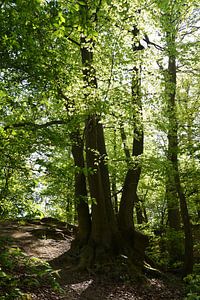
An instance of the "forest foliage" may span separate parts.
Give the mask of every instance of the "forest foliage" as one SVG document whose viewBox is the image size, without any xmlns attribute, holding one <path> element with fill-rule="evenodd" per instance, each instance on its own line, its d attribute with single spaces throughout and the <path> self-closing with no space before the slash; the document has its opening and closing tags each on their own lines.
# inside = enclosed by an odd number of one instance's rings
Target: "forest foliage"
<svg viewBox="0 0 200 300">
<path fill-rule="evenodd" d="M 200 192 L 199 188 L 200 176 L 200 121 L 199 98 L 200 93 L 199 70 L 200 53 L 199 34 L 200 25 L 198 1 L 192 0 L 133 1 L 123 0 L 111 1 L 107 0 L 81 1 L 43 0 L 15 1 L 3 0 L 1 4 L 0 19 L 0 150 L 0 214 L 2 219 L 22 217 L 29 218 L 52 216 L 76 225 L 80 222 L 78 209 L 81 203 L 85 203 L 93 217 L 87 222 L 92 222 L 91 237 L 98 245 L 98 240 L 109 243 L 93 231 L 97 228 L 96 218 L 101 209 L 101 187 L 98 182 L 100 176 L 103 182 L 109 172 L 110 196 L 114 215 L 119 215 L 119 231 L 127 230 L 132 225 L 150 236 L 149 256 L 158 261 L 164 267 L 179 267 L 184 260 L 184 235 L 186 242 L 190 235 L 187 231 L 187 223 L 194 227 L 199 224 L 200 210 Z M 78 175 L 86 177 L 87 193 L 77 196 L 76 180 Z M 122 206 L 128 203 L 128 196 L 132 206 L 124 218 Z M 106 212 L 109 224 L 110 203 L 104 192 Z M 82 158 L 73 154 L 82 147 L 84 164 L 76 161 Z M 95 137 L 96 127 L 103 134 L 106 150 L 100 140 L 100 133 Z M 200 253 L 199 245 L 194 241 L 194 253 Z M 185 214 L 183 206 L 188 209 L 188 223 L 184 218 Z M 180 224 L 175 224 L 177 220 L 175 214 L 181 215 Z M 112 222 L 111 235 L 117 233 Z M 129 217 L 130 222 L 125 229 L 125 222 Z M 175 239 L 179 243 L 172 249 Z M 136 185 L 130 189 L 131 181 Z"/>
</svg>

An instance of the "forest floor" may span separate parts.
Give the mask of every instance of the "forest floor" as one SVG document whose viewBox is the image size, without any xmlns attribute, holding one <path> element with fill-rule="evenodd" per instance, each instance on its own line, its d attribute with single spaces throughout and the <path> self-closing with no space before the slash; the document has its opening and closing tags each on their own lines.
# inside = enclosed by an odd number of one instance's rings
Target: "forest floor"
<svg viewBox="0 0 200 300">
<path fill-rule="evenodd" d="M 80 299 L 85 300 L 104 300 L 108 299 L 123 300 L 156 300 L 160 299 L 167 300 L 175 300 L 184 299 L 183 292 L 183 285 L 179 279 L 170 275 L 168 279 L 152 278 L 147 278 L 145 282 L 137 283 L 120 279 L 111 279 L 108 274 L 95 275 L 88 272 L 71 271 L 69 264 L 61 264 L 56 266 L 56 271 L 58 274 L 58 280 L 62 288 L 62 293 L 53 291 L 50 287 L 46 286 L 29 291 L 29 299 L 34 300 L 76 300 Z M 23 224 L 18 222 L 8 222 L 0 223 L 0 237 L 8 237 L 12 238 L 12 246 L 21 248 L 29 257 L 36 257 L 44 260 L 50 262 L 59 257 L 69 249 L 73 238 L 72 228 L 68 229 L 57 225 L 49 227 L 48 222 L 43 223 L 39 222 L 31 222 Z"/>
</svg>

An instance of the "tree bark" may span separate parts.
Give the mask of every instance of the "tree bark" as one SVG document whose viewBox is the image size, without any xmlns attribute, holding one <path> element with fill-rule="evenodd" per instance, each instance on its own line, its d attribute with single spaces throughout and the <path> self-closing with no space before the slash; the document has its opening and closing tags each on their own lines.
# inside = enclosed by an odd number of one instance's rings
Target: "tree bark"
<svg viewBox="0 0 200 300">
<path fill-rule="evenodd" d="M 141 156 L 143 152 L 144 137 L 142 119 L 142 112 L 141 89 L 141 71 L 139 67 L 134 67 L 133 69 L 131 90 L 132 94 L 131 96 L 132 100 L 133 118 L 133 139 L 132 152 L 131 157 L 125 142 L 126 137 L 122 126 L 121 130 L 121 134 L 125 153 L 128 164 L 128 170 L 125 178 L 120 205 L 119 209 L 118 220 L 119 227 L 123 235 L 125 235 L 128 237 L 129 243 L 134 249 L 135 256 L 137 254 L 138 258 L 142 260 L 144 257 L 144 250 L 148 243 L 147 237 L 140 233 L 135 231 L 134 227 L 133 212 L 137 199 L 137 189 L 140 177 L 141 171 Z M 138 54 L 143 47 L 138 40 L 138 45 L 135 40 L 138 38 L 139 30 L 135 25 L 132 32 L 133 36 L 133 51 Z"/>
<path fill-rule="evenodd" d="M 139 198 L 138 197 L 136 192 L 136 202 L 135 206 L 136 208 L 137 224 L 143 224 L 145 222 L 145 218 L 143 217 L 143 213 Z"/>
<path fill-rule="evenodd" d="M 117 215 L 118 211 L 118 204 L 117 181 L 117 174 L 116 172 L 117 166 L 115 166 L 111 176 L 111 182 L 112 198 L 112 202 L 114 209 L 115 215 Z M 114 132 L 113 145 L 113 152 L 115 158 L 117 154 L 117 137 L 116 128 L 114 128 Z"/>
<path fill-rule="evenodd" d="M 124 151 L 127 163 L 128 166 L 131 160 L 131 156 L 127 143 L 127 139 L 125 131 L 123 126 L 121 123 L 120 127 L 121 139 L 122 139 Z M 145 219 L 145 217 L 143 217 L 142 207 L 141 207 L 139 199 L 137 194 L 136 192 L 135 199 L 135 204 L 136 210 L 137 222 L 138 224 L 142 224 Z"/>
<path fill-rule="evenodd" d="M 88 172 L 88 181 L 90 196 L 92 201 L 91 214 L 91 232 L 89 240 L 89 245 L 92 255 L 92 259 L 97 260 L 107 252 L 109 253 L 118 249 L 119 245 L 119 232 L 117 228 L 117 224 L 114 213 L 111 200 L 110 182 L 108 168 L 106 161 L 107 157 L 105 144 L 103 127 L 97 112 L 94 111 L 93 113 L 89 113 L 85 125 L 86 156 L 86 160 Z M 80 47 L 82 63 L 82 67 L 83 79 L 85 87 L 84 90 L 86 102 L 92 101 L 93 103 L 100 100 L 95 98 L 91 98 L 93 93 L 97 88 L 96 70 L 93 65 L 93 56 L 94 42 L 91 37 L 88 41 L 87 37 L 82 34 L 80 40 Z M 87 9 L 86 5 L 83 9 Z"/>
<path fill-rule="evenodd" d="M 178 167 L 178 163 L 175 167 L 176 167 L 176 177 L 175 175 L 177 192 L 179 196 L 180 204 L 181 215 L 184 227 L 185 241 L 184 240 L 185 245 L 184 246 L 185 250 L 184 257 L 184 276 L 188 276 L 187 275 L 192 273 L 193 269 L 194 260 L 193 255 L 193 240 L 192 231 L 189 214 L 187 205 L 187 201 L 181 185 Z"/>
<path fill-rule="evenodd" d="M 168 105 L 169 128 L 168 131 L 168 152 L 167 157 L 168 155 L 169 166 L 167 182 L 166 187 L 166 194 L 168 209 L 168 220 L 170 228 L 176 231 L 180 231 L 180 217 L 178 197 L 176 187 L 175 180 L 174 165 L 177 161 L 178 143 L 177 144 L 178 139 L 177 134 L 178 128 L 176 116 L 175 100 L 176 86 L 176 67 L 175 56 L 170 56 L 169 59 L 168 69 L 168 73 L 166 77 L 166 90 Z M 176 242 L 172 241 L 172 245 Z"/>
<path fill-rule="evenodd" d="M 124 147 L 127 160 L 129 160 L 129 168 L 124 181 L 122 196 L 120 204 L 118 220 L 119 220 L 119 225 L 121 230 L 129 232 L 134 229 L 133 214 L 134 205 L 136 201 L 137 195 L 137 188 L 141 172 L 141 165 L 140 158 L 143 153 L 143 131 L 141 119 L 142 115 L 142 108 L 140 92 L 140 73 L 138 69 L 134 67 L 134 72 L 132 80 L 132 101 L 134 112 L 133 119 L 134 125 L 133 132 L 133 136 L 132 157 L 129 153 L 126 146 Z M 124 143 L 125 136 L 125 132 L 121 130 L 122 139 Z"/>
<path fill-rule="evenodd" d="M 96 114 L 88 117 L 86 124 L 86 134 L 85 132 L 86 140 L 86 157 L 88 172 L 88 178 L 90 194 L 92 201 L 92 228 L 91 237 L 93 241 L 94 241 L 96 245 L 100 245 L 109 248 L 111 241 L 111 229 L 109 228 L 109 224 L 106 207 L 106 202 L 105 198 L 106 196 L 105 191 L 107 194 L 107 183 L 104 189 L 103 185 L 100 162 L 101 159 L 100 154 L 98 147 L 97 118 Z M 106 180 L 104 178 L 104 183 Z"/>
<path fill-rule="evenodd" d="M 95 104 L 98 104 L 99 99 L 93 96 L 97 87 L 96 71 L 93 62 L 94 41 L 91 36 L 88 39 L 86 31 L 88 30 L 84 30 L 80 37 L 80 49 L 82 64 L 82 70 L 84 86 L 83 91 L 86 103 L 88 103 L 88 115 L 85 121 L 85 128 L 84 133 L 86 157 L 87 176 L 89 191 L 92 203 L 91 208 L 91 223 L 84 223 L 84 213 L 88 219 L 88 211 L 83 202 L 80 204 L 85 206 L 81 209 L 80 222 L 86 242 L 80 254 L 80 268 L 86 268 L 95 263 L 107 262 L 119 253 L 124 254 L 129 254 L 133 251 L 133 247 L 130 247 L 129 236 L 122 236 L 117 223 L 111 199 L 110 182 L 109 173 L 107 163 L 107 156 L 103 128 L 98 111 Z M 132 199 L 132 192 L 136 191 L 140 172 L 140 168 L 136 162 L 137 168 L 130 168 L 128 171 L 124 189 L 124 204 L 127 196 Z M 139 137 L 139 132 L 137 127 L 134 128 L 133 156 L 140 155 L 140 149 L 141 141 Z M 135 231 L 134 236 L 138 243 L 134 243 L 135 250 L 137 248 L 138 253 L 144 253 L 145 244 L 143 235 Z M 74 148 L 73 151 L 74 158 L 76 158 L 77 163 L 84 165 L 83 154 L 81 157 L 81 162 L 78 162 L 80 148 Z M 81 17 L 87 18 L 88 14 L 87 1 L 84 6 L 80 6 Z M 82 188 L 80 192 L 86 194 L 85 185 L 85 178 L 79 174 L 79 178 Z M 125 215 L 128 211 L 128 221 L 133 220 L 133 209 L 125 209 Z M 126 215 L 124 219 L 125 224 L 125 228 L 128 228 Z M 133 208 L 133 202 L 128 199 L 129 203 Z M 131 226 L 132 234 L 134 226 Z M 142 146 L 143 144 L 143 134 L 142 136 Z M 124 224 L 120 225 L 123 229 Z M 91 228 L 90 232 L 87 230 Z M 79 143 L 79 146 L 83 145 Z"/>
<path fill-rule="evenodd" d="M 78 218 L 78 230 L 76 238 L 78 241 L 80 247 L 82 246 L 88 241 L 91 228 L 91 223 L 88 204 L 87 201 L 87 197 L 86 178 L 84 172 L 85 165 L 84 160 L 84 154 L 83 152 L 84 148 L 84 144 L 79 131 L 77 129 L 77 131 L 72 134 L 71 133 L 72 147 L 72 154 L 74 159 L 75 169 L 75 201 L 77 210 Z"/>
<path fill-rule="evenodd" d="M 111 192 L 110 188 L 111 184 L 110 183 L 109 172 L 107 162 L 107 155 L 105 142 L 104 135 L 103 127 L 99 120 L 97 120 L 97 137 L 98 137 L 97 141 L 98 145 L 98 149 L 100 156 L 100 165 L 101 177 L 104 191 L 105 199 L 105 204 L 109 222 L 109 225 L 113 234 L 116 238 L 119 233 L 117 229 L 117 223 L 113 208 L 111 196 Z"/>
</svg>

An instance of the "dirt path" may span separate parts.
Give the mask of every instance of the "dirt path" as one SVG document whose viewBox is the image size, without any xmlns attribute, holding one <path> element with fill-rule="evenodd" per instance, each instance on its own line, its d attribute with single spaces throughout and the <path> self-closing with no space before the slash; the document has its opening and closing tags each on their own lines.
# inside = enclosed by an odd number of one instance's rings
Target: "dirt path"
<svg viewBox="0 0 200 300">
<path fill-rule="evenodd" d="M 98 276 L 87 273 L 72 272 L 66 263 L 56 267 L 60 276 L 60 283 L 64 291 L 65 292 L 61 295 L 45 289 L 35 291 L 32 295 L 32 300 L 54 300 L 58 299 L 67 300 L 104 300 L 108 299 L 117 300 L 156 300 L 160 299 L 167 300 L 179 300 L 184 298 L 176 282 L 169 284 L 159 279 L 153 278 L 149 279 L 145 284 L 137 285 L 130 282 L 125 283 L 119 278 L 118 280 L 109 278 L 109 274 Z M 21 225 L 13 222 L 0 224 L 0 236 L 5 236 L 13 238 L 13 244 L 20 248 L 30 256 L 38 257 L 47 261 L 50 261 L 57 258 L 68 250 L 69 250 L 71 242 L 73 238 L 69 230 L 64 227 L 60 229 L 47 225 L 49 224 L 31 224 Z"/>
<path fill-rule="evenodd" d="M 45 231 L 47 227 L 43 225 L 37 225 L 33 224 L 27 225 L 20 225 L 12 224 L 14 225 L 0 224 L 0 236 L 7 236 L 12 238 L 14 243 L 26 253 L 30 256 L 37 257 L 48 261 L 53 259 L 59 256 L 68 250 L 69 250 L 72 238 L 72 237 L 68 236 L 64 236 L 63 239 L 55 239 L 45 236 Z M 44 231 L 44 235 L 38 237 L 32 232 L 38 232 Z"/>
</svg>

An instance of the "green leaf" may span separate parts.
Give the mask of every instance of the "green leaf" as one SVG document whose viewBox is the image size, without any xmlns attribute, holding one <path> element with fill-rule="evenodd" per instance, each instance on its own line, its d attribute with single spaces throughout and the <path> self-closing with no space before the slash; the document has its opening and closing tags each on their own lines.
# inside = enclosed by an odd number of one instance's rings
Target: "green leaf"
<svg viewBox="0 0 200 300">
<path fill-rule="evenodd" d="M 78 1 L 78 4 L 82 6 L 86 6 L 86 2 L 84 1 Z"/>
</svg>

